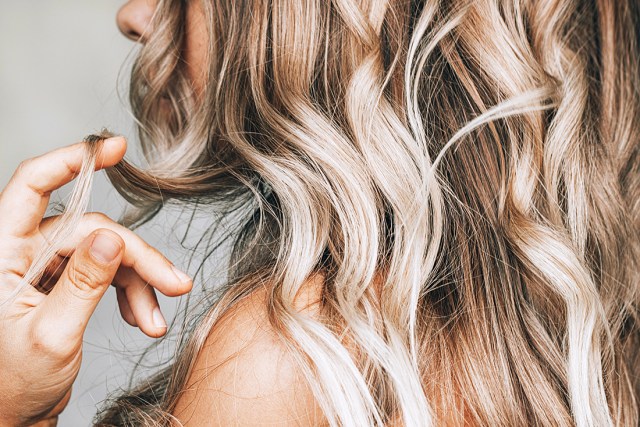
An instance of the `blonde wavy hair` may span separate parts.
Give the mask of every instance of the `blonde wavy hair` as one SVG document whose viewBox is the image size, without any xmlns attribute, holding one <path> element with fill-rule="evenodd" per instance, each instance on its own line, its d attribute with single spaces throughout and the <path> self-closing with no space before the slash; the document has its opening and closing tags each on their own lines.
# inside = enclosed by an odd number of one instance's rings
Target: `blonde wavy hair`
<svg viewBox="0 0 640 427">
<path fill-rule="evenodd" d="M 357 0 L 203 0 L 209 26 L 208 86 L 200 100 L 192 91 L 181 56 L 186 1 L 160 0 L 152 29 L 133 69 L 130 97 L 150 169 L 144 171 L 125 163 L 108 171 L 113 183 L 139 210 L 131 225 L 147 221 L 161 208 L 163 200 L 210 202 L 247 212 L 242 226 L 231 234 L 235 240 L 228 284 L 215 292 L 216 300 L 195 325 L 170 366 L 132 390 L 113 398 L 95 421 L 100 425 L 170 425 L 172 410 L 211 328 L 223 314 L 266 283 L 269 321 L 297 360 L 330 426 L 383 426 L 395 422 L 405 426 L 453 425 L 637 426 L 640 389 L 639 276 L 640 187 L 640 5 L 634 0 Z M 312 316 L 296 310 L 293 300 L 309 277 L 323 273 L 321 316 Z"/>
</svg>

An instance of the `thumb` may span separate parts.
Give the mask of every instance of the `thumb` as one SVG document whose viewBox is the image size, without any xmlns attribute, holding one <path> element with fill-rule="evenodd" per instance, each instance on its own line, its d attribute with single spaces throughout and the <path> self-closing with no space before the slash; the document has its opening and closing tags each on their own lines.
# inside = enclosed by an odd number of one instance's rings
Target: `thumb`
<svg viewBox="0 0 640 427">
<path fill-rule="evenodd" d="M 121 261 L 125 244 L 121 237 L 116 233 L 107 229 L 98 229 L 81 242 L 70 259 L 60 279 L 40 307 L 42 311 L 40 315 L 63 334 L 77 337 L 81 337 L 89 320 L 102 296 L 113 280 Z"/>
</svg>

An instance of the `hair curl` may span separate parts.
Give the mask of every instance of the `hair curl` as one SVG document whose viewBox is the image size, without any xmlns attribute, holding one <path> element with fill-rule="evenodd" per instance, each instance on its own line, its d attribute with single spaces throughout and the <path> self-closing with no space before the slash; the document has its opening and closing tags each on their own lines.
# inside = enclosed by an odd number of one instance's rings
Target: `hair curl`
<svg viewBox="0 0 640 427">
<path fill-rule="evenodd" d="M 396 420 L 407 426 L 442 424 L 585 426 L 637 426 L 640 389 L 639 331 L 640 129 L 640 4 L 632 0 L 488 0 L 441 1 L 269 0 L 203 1 L 210 26 L 208 84 L 201 100 L 193 92 L 180 59 L 186 2 L 160 0 L 153 23 L 154 27 L 133 68 L 130 97 L 150 169 L 145 172 L 129 165 L 108 171 L 113 184 L 140 209 L 132 224 L 149 220 L 168 199 L 250 208 L 243 226 L 236 232 L 229 279 L 167 369 L 110 402 L 97 419 L 99 426 L 170 425 L 171 411 L 211 327 L 224 312 L 264 283 L 270 283 L 270 320 L 301 365 L 330 426 L 382 426 Z M 323 309 L 327 322 L 294 314 L 293 298 L 304 282 L 315 272 L 324 272 Z M 350 353 L 339 333 L 346 331 L 359 352 Z"/>
</svg>

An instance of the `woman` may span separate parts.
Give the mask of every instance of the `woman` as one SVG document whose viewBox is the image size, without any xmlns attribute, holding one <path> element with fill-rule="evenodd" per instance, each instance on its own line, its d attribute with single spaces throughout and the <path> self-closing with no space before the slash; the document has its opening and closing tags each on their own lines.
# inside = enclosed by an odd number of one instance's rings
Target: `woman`
<svg viewBox="0 0 640 427">
<path fill-rule="evenodd" d="M 169 1 L 130 0 L 117 16 L 122 32 L 144 45 L 133 71 L 131 98 L 152 173 L 121 165 L 125 141 L 115 137 L 104 142 L 96 164 L 106 167 L 115 186 L 141 209 L 133 220 L 148 221 L 166 199 L 216 203 L 245 216 L 234 237 L 228 284 L 215 292 L 215 303 L 206 308 L 168 369 L 112 400 L 97 416 L 97 425 L 330 425 L 334 426 L 517 425 L 637 426 L 640 387 L 638 270 L 640 94 L 640 7 L 635 0 L 393 1 L 315 0 Z M 147 282 L 173 296 L 187 292 L 192 283 L 127 230 L 93 214 L 59 251 L 67 267 L 48 295 L 31 289 L 2 323 L 0 362 L 9 379 L 0 385 L 2 418 L 8 426 L 55 418 L 63 408 L 79 365 L 82 330 L 107 283 L 116 283 L 123 318 L 155 337 L 166 331 Z M 71 146 L 24 164 L 1 195 L 2 260 L 8 289 L 20 280 L 54 219 L 40 220 L 50 191 L 73 177 L 83 163 L 82 146 Z"/>
</svg>

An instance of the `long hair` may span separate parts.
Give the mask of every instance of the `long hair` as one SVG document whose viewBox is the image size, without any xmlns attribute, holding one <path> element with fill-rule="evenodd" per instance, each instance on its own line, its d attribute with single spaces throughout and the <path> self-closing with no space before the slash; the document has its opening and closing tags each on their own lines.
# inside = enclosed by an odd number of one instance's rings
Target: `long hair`
<svg viewBox="0 0 640 427">
<path fill-rule="evenodd" d="M 247 208 L 242 227 L 236 230 L 228 284 L 216 291 L 216 300 L 195 325 L 168 368 L 110 401 L 95 422 L 101 426 L 170 425 L 172 411 L 207 335 L 217 319 L 253 291 L 268 284 L 269 321 L 296 360 L 331 426 L 383 426 L 395 420 L 405 426 L 454 425 L 637 426 L 640 387 L 639 284 L 640 172 L 640 5 L 634 0 L 378 0 L 203 0 L 209 28 L 207 86 L 200 98 L 192 91 L 181 56 L 186 2 L 160 0 L 147 41 L 134 65 L 129 95 L 150 169 L 121 166 L 108 171 L 113 185 L 139 209 L 131 224 L 149 221 L 167 199 Z M 293 299 L 312 274 L 323 273 L 321 317 L 296 312 Z"/>
</svg>

